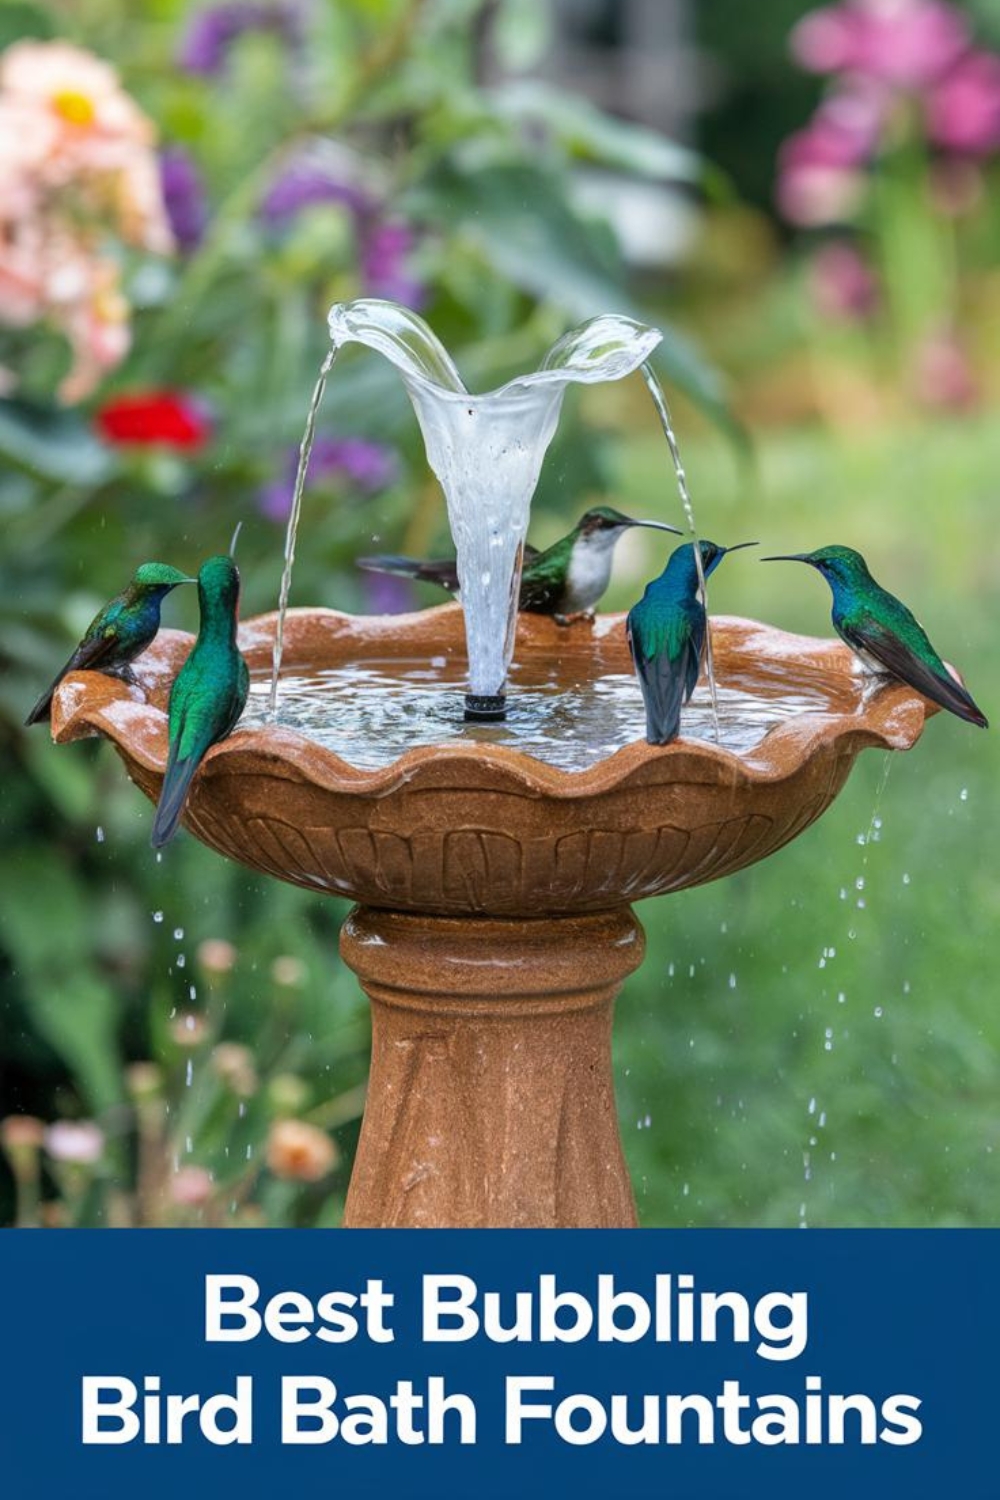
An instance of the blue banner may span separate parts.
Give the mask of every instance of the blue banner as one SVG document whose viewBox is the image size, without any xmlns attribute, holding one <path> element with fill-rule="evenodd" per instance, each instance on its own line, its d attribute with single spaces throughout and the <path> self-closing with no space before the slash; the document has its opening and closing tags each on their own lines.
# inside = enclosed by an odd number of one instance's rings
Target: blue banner
<svg viewBox="0 0 1000 1500">
<path fill-rule="evenodd" d="M 995 1447 L 999 1319 L 995 1289 L 998 1234 L 978 1231 L 399 1231 L 165 1231 L 10 1231 L 0 1235 L 2 1468 L 19 1493 L 87 1500 L 208 1494 L 225 1485 L 241 1496 L 272 1496 L 278 1484 L 311 1493 L 419 1497 L 595 1495 L 713 1497 L 939 1497 L 951 1487 L 968 1500 L 1000 1494 Z"/>
</svg>

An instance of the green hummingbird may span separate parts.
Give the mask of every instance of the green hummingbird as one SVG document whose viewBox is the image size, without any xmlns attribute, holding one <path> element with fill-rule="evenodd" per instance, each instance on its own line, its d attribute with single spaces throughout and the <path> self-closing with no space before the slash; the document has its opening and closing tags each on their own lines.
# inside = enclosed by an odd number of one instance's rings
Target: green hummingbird
<svg viewBox="0 0 1000 1500">
<path fill-rule="evenodd" d="M 833 595 L 832 622 L 839 635 L 863 662 L 873 670 L 900 679 L 943 708 L 980 727 L 987 728 L 989 723 L 962 684 L 953 676 L 908 608 L 874 580 L 861 553 L 844 546 L 830 545 L 809 553 L 768 557 L 762 561 L 797 560 L 816 568 L 828 582 Z"/>
<path fill-rule="evenodd" d="M 134 680 L 129 666 L 153 640 L 159 628 L 162 600 L 175 586 L 196 581 L 168 564 L 149 562 L 139 567 L 124 591 L 111 600 L 92 621 L 75 650 L 46 691 L 35 704 L 24 723 L 28 726 L 49 718 L 53 693 L 65 676 L 76 670 L 95 670 L 130 682 Z"/>
<path fill-rule="evenodd" d="M 543 551 L 525 546 L 518 607 L 524 611 L 550 615 L 563 625 L 578 616 L 591 613 L 609 585 L 614 549 L 626 529 L 641 527 L 664 530 L 680 536 L 680 529 L 658 521 L 635 520 L 608 506 L 597 506 L 584 513 L 573 530 Z M 456 595 L 460 589 L 455 560 L 418 560 L 400 556 L 384 555 L 358 558 L 357 566 L 372 571 L 387 572 L 437 584 Z"/>
<path fill-rule="evenodd" d="M 698 679 L 706 636 L 706 611 L 702 599 L 693 543 L 686 543 L 674 549 L 663 572 L 647 586 L 643 597 L 627 615 L 626 628 L 629 645 L 644 700 L 647 723 L 647 741 L 652 744 L 667 744 L 678 735 L 682 705 L 690 699 Z M 703 574 L 706 581 L 728 552 L 757 544 L 751 541 L 727 548 L 706 540 L 698 541 Z"/>
<path fill-rule="evenodd" d="M 197 578 L 201 626 L 194 646 L 172 685 L 169 702 L 169 755 L 151 838 L 153 849 L 163 847 L 175 834 L 193 778 L 209 749 L 231 732 L 243 711 L 249 691 L 249 670 L 236 642 L 240 585 L 239 571 L 230 556 L 221 555 L 210 558 L 202 565 Z"/>
</svg>

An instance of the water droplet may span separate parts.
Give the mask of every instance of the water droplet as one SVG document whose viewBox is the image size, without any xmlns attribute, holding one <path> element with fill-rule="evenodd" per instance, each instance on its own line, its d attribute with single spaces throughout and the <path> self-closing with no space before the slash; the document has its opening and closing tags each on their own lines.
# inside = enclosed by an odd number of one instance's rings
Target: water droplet
<svg viewBox="0 0 1000 1500">
<path fill-rule="evenodd" d="M 837 1003 L 842 1004 L 846 1003 L 846 992 L 840 991 L 837 995 Z"/>
<path fill-rule="evenodd" d="M 177 969 L 183 969 L 186 965 L 186 956 L 182 953 L 176 955 L 175 962 Z"/>
<path fill-rule="evenodd" d="M 816 1101 L 815 1097 L 811 1097 L 808 1106 L 808 1114 L 813 1115 L 816 1108 Z"/>
<path fill-rule="evenodd" d="M 187 1153 L 190 1154 L 193 1149 L 193 1144 L 191 1136 L 189 1134 L 185 1139 L 185 1148 Z"/>
<path fill-rule="evenodd" d="M 960 800 L 965 803 L 968 799 L 968 788 L 962 788 L 960 791 Z"/>
<path fill-rule="evenodd" d="M 238 1105 L 238 1117 L 242 1119 L 246 1114 L 246 1105 L 245 1101 L 241 1100 Z M 227 1155 L 228 1153 L 228 1147 L 227 1149 Z"/>
<path fill-rule="evenodd" d="M 819 1116 L 817 1124 L 819 1128 L 825 1127 L 826 1121 L 826 1112 L 822 1111 Z"/>
<path fill-rule="evenodd" d="M 731 972 L 729 975 L 728 983 L 731 990 L 735 990 L 737 986 L 737 978 L 736 974 Z"/>
<path fill-rule="evenodd" d="M 197 998 L 197 987 L 192 983 L 189 987 L 189 997 L 191 1001 L 195 1001 Z"/>
<path fill-rule="evenodd" d="M 186 1068 L 185 1085 L 190 1088 L 193 1082 L 193 1060 L 189 1057 L 187 1060 Z"/>
<path fill-rule="evenodd" d="M 861 891 L 865 888 L 865 876 L 859 876 L 855 881 L 855 886 L 856 890 Z"/>
<path fill-rule="evenodd" d="M 173 937 L 175 941 L 182 941 L 184 937 L 184 927 L 176 927 L 173 931 Z"/>
<path fill-rule="evenodd" d="M 857 909 L 862 909 L 862 910 L 866 908 L 866 902 L 864 898 L 859 898 L 856 903 Z"/>
<path fill-rule="evenodd" d="M 881 1018 L 883 1015 L 883 1006 L 875 1006 L 873 1011 L 873 1015 L 877 1018 Z"/>
<path fill-rule="evenodd" d="M 245 1154 L 245 1158 L 248 1162 L 252 1159 L 253 1152 L 253 1148 L 252 1144 L 248 1144 L 246 1148 Z"/>
<path fill-rule="evenodd" d="M 105 839 L 105 835 L 103 826 L 99 825 L 96 828 L 96 841 L 99 843 L 103 843 Z"/>
<path fill-rule="evenodd" d="M 153 922 L 157 924 L 161 924 L 164 918 L 164 914 L 162 910 L 157 910 L 152 913 Z"/>
<path fill-rule="evenodd" d="M 651 1128 L 651 1115 L 647 1113 L 644 1119 L 644 1124 L 647 1129 Z"/>
<path fill-rule="evenodd" d="M 682 1187 L 682 1194 L 685 1198 L 689 1195 L 690 1189 L 689 1185 L 686 1181 Z"/>
<path fill-rule="evenodd" d="M 905 887 L 911 883 L 911 878 L 908 873 L 904 872 L 902 876 L 902 883 Z"/>
</svg>

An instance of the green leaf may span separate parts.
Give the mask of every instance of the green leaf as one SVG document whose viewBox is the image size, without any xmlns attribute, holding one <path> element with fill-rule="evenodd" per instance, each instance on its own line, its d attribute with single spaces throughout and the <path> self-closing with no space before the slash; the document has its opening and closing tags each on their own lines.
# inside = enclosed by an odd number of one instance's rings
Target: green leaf
<svg viewBox="0 0 1000 1500">
<path fill-rule="evenodd" d="M 8 851 L 0 862 L 0 878 L 5 894 L 0 907 L 0 937 L 16 971 L 25 1005 L 37 1030 L 62 1057 L 92 1109 L 101 1110 L 120 1098 L 120 1063 L 117 1038 L 117 1003 L 113 992 L 92 965 L 91 944 L 92 917 L 84 890 L 54 850 L 22 848 Z"/>
<path fill-rule="evenodd" d="M 563 310 L 569 317 L 581 321 L 605 313 L 617 313 L 643 320 L 643 313 L 617 279 L 617 269 L 608 253 L 606 228 L 584 221 L 566 204 L 559 180 L 544 171 L 523 165 L 493 164 L 466 174 L 453 162 L 443 163 L 411 194 L 405 209 L 444 225 L 474 244 L 491 267 L 524 291 Z M 739 434 L 718 373 L 706 363 L 693 344 L 675 330 L 665 326 L 662 341 L 653 355 L 653 364 L 734 438 Z"/>
<path fill-rule="evenodd" d="M 48 480 L 88 487 L 103 483 L 116 471 L 116 456 L 96 438 L 82 416 L 77 412 L 39 405 L 18 399 L 0 399 L 0 454 L 18 466 Z"/>
<path fill-rule="evenodd" d="M 702 179 L 704 167 L 698 155 L 650 129 L 619 120 L 605 114 L 581 97 L 567 93 L 537 80 L 525 80 L 496 90 L 493 97 L 498 113 L 523 124 L 541 124 L 548 129 L 565 151 L 577 158 L 619 168 L 626 172 L 656 180 L 697 184 Z"/>
<path fill-rule="evenodd" d="M 26 38 L 49 40 L 56 34 L 53 20 L 41 6 L 14 0 L 7 0 L 0 7 L 0 51 L 18 40 Z"/>
</svg>

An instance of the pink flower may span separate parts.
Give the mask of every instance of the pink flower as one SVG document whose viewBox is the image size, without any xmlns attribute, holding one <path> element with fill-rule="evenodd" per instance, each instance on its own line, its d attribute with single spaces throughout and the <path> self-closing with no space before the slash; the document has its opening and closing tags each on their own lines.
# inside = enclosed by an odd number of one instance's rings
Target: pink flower
<svg viewBox="0 0 1000 1500">
<path fill-rule="evenodd" d="M 130 345 L 130 308 L 122 292 L 117 260 L 103 248 L 109 231 L 139 248 L 158 253 L 170 253 L 173 242 L 163 202 L 153 124 L 123 89 L 112 66 L 67 42 L 20 41 L 0 55 L 0 323 L 23 327 L 45 320 L 63 333 L 72 348 L 73 364 L 58 393 L 65 402 L 81 401 L 124 357 Z"/>
<path fill-rule="evenodd" d="M 810 268 L 810 288 L 814 302 L 821 315 L 832 320 L 862 320 L 870 316 L 875 309 L 878 299 L 877 281 L 870 266 L 854 245 L 844 242 L 835 242 L 821 247 L 814 256 Z"/>
<path fill-rule="evenodd" d="M 954 411 L 968 410 L 976 405 L 980 392 L 977 378 L 962 344 L 953 330 L 944 328 L 927 337 L 918 350 L 914 374 L 914 384 L 917 396 L 926 405 L 934 409 Z"/>
<path fill-rule="evenodd" d="M 954 152 L 975 156 L 987 155 L 1000 145 L 1000 57 L 984 52 L 970 51 L 933 87 L 925 104 L 929 138 L 936 144 Z"/>
<path fill-rule="evenodd" d="M 170 1196 L 174 1204 L 184 1207 L 202 1207 L 211 1199 L 214 1189 L 214 1182 L 211 1173 L 204 1168 L 196 1165 L 188 1164 L 178 1168 L 172 1177 L 169 1186 Z"/>
<path fill-rule="evenodd" d="M 63 1119 L 49 1126 L 45 1134 L 45 1146 L 48 1153 L 54 1160 L 82 1165 L 94 1165 L 103 1154 L 105 1141 L 103 1132 L 94 1122 L 85 1120 L 72 1121 Z"/>
<path fill-rule="evenodd" d="M 945 74 L 968 46 L 969 34 L 965 20 L 959 11 L 942 0 L 847 0 L 844 4 L 808 13 L 791 32 L 792 52 L 805 69 L 818 72 L 855 72 L 901 88 L 919 90 Z"/>
<path fill-rule="evenodd" d="M 791 222 L 809 227 L 850 219 L 859 205 L 864 189 L 864 178 L 860 171 L 876 153 L 886 117 L 887 99 L 881 87 L 859 83 L 839 89 L 821 104 L 807 126 L 787 139 L 780 150 L 776 196 L 780 212 Z"/>
</svg>

